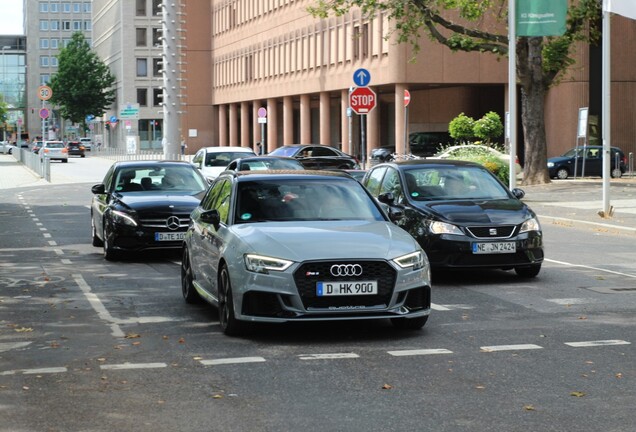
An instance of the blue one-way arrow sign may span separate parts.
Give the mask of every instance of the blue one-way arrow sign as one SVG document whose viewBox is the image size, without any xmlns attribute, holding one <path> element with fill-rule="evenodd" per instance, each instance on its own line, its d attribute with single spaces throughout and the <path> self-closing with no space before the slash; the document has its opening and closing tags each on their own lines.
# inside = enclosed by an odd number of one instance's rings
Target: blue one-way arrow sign
<svg viewBox="0 0 636 432">
<path fill-rule="evenodd" d="M 357 87 L 365 87 L 369 85 L 371 78 L 371 76 L 368 70 L 363 68 L 360 68 L 355 71 L 353 75 L 353 80 Z"/>
</svg>

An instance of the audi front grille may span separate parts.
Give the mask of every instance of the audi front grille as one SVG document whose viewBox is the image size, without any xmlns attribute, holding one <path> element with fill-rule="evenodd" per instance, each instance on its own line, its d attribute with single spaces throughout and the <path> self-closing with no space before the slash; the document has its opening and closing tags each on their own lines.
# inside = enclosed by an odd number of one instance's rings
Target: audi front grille
<svg viewBox="0 0 636 432">
<path fill-rule="evenodd" d="M 384 261 L 369 261 L 339 260 L 330 261 L 304 262 L 294 273 L 294 279 L 300 296 L 304 306 L 307 310 L 354 307 L 387 307 L 391 299 L 394 289 L 396 278 L 396 270 Z M 325 296 L 317 296 L 317 282 L 362 281 L 378 281 L 378 295 Z M 330 270 L 332 266 L 348 265 L 361 265 L 362 273 L 356 276 L 349 276 L 333 277 Z"/>
</svg>

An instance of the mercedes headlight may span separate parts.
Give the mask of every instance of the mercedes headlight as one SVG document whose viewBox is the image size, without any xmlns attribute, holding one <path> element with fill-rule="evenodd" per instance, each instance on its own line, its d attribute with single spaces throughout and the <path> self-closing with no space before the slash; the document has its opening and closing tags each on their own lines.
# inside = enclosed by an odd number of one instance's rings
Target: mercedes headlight
<svg viewBox="0 0 636 432">
<path fill-rule="evenodd" d="M 138 225 L 137 221 L 133 215 L 124 212 L 122 211 L 114 210 L 111 212 L 112 220 L 115 224 L 131 226 L 134 227 Z"/>
</svg>

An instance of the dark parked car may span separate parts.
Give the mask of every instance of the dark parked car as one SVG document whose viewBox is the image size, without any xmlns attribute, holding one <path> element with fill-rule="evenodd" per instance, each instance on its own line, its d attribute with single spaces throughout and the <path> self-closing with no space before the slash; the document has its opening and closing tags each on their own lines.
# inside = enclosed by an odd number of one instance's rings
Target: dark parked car
<svg viewBox="0 0 636 432">
<path fill-rule="evenodd" d="M 192 223 L 185 238 L 181 269 L 182 293 L 187 303 L 205 300 L 218 308 L 221 328 L 228 335 L 240 334 L 246 322 L 295 322 L 365 319 L 389 319 L 398 328 L 418 329 L 425 325 L 430 312 L 430 273 L 425 253 L 409 234 L 392 223 L 379 205 L 359 182 L 344 173 L 298 170 L 291 172 L 273 171 L 225 172 L 216 179 L 192 215 Z"/>
<path fill-rule="evenodd" d="M 68 151 L 68 155 L 71 156 L 79 156 L 83 158 L 85 157 L 85 148 L 83 144 L 81 142 L 77 141 L 69 141 L 66 146 Z"/>
<path fill-rule="evenodd" d="M 181 248 L 185 233 L 190 222 L 190 213 L 199 203 L 208 185 L 201 173 L 191 163 L 176 161 L 124 161 L 113 164 L 106 174 L 103 183 L 92 186 L 92 191 L 94 195 L 91 206 L 92 242 L 93 246 L 103 246 L 104 255 L 107 260 L 117 260 L 124 252 L 158 249 Z"/>
<path fill-rule="evenodd" d="M 569 150 L 561 156 L 549 158 L 547 163 L 549 174 L 551 178 L 566 179 L 571 176 L 603 176 L 603 146 L 580 146 Z M 619 178 L 625 173 L 627 164 L 627 158 L 621 149 L 617 147 L 611 147 L 611 177 Z"/>
<path fill-rule="evenodd" d="M 336 148 L 324 145 L 316 144 L 294 144 L 292 145 L 284 145 L 273 150 L 269 155 L 274 156 L 283 156 L 296 158 L 308 169 L 329 169 L 333 168 L 348 169 L 356 169 L 360 168 L 358 160 Z"/>
<path fill-rule="evenodd" d="M 252 157 L 246 156 L 232 161 L 226 168 L 226 170 L 233 171 L 243 171 L 274 170 L 302 170 L 306 168 L 297 159 L 289 157 L 273 156 L 258 156 Z"/>
<path fill-rule="evenodd" d="M 372 167 L 362 182 L 372 194 L 388 206 L 397 224 L 413 235 L 427 254 L 432 268 L 487 268 L 514 269 L 520 277 L 534 277 L 539 273 L 544 256 L 541 227 L 535 213 L 520 200 L 524 194 L 519 188 L 511 191 L 482 165 L 466 161 L 422 159 L 381 164 Z"/>
</svg>

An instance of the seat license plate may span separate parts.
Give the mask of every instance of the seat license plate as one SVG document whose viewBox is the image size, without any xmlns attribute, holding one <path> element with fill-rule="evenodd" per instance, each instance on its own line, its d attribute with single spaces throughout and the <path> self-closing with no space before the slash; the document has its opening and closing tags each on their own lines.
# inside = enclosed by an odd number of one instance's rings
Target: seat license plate
<svg viewBox="0 0 636 432">
<path fill-rule="evenodd" d="M 156 232 L 155 235 L 155 241 L 179 241 L 184 240 L 185 236 L 185 232 Z"/>
<path fill-rule="evenodd" d="M 345 281 L 340 281 L 336 282 L 317 282 L 316 289 L 317 296 L 340 296 L 363 295 L 374 295 L 378 293 L 377 281 L 353 281 L 349 282 Z"/>
<path fill-rule="evenodd" d="M 516 242 L 489 242 L 487 243 L 473 243 L 472 248 L 473 254 L 487 254 L 510 253 L 516 253 Z"/>
</svg>

